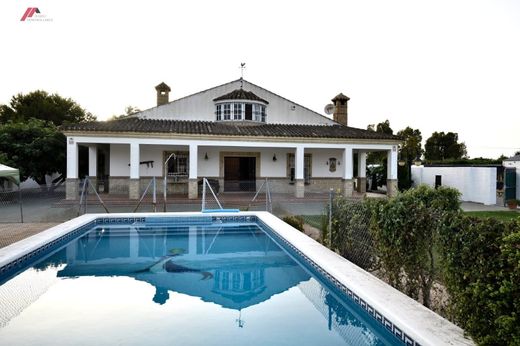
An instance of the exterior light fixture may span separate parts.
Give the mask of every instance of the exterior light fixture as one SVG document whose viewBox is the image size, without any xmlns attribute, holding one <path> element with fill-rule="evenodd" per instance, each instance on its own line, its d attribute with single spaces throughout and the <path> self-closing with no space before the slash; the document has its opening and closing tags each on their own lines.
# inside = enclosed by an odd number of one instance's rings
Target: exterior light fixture
<svg viewBox="0 0 520 346">
<path fill-rule="evenodd" d="M 209 158 L 207 153 L 206 151 L 204 158 L 204 160 L 208 160 Z"/>
<path fill-rule="evenodd" d="M 272 159 L 275 163 L 277 160 L 276 154 L 274 154 Z"/>
</svg>

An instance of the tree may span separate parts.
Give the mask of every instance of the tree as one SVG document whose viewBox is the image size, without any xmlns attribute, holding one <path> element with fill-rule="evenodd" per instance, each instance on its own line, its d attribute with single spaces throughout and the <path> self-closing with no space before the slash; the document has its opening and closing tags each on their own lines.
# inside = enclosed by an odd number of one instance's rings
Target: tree
<svg viewBox="0 0 520 346">
<path fill-rule="evenodd" d="M 367 168 L 367 176 L 372 182 L 373 187 L 377 186 L 381 186 L 386 184 L 387 174 L 387 156 L 386 152 L 370 152 L 367 156 L 367 164 L 375 166 Z M 388 119 L 383 122 L 376 124 L 378 125 L 371 124 L 367 126 L 367 131 L 374 131 L 380 133 L 388 134 L 392 135 L 393 131 L 391 127 Z"/>
<path fill-rule="evenodd" d="M 49 94 L 45 91 L 37 90 L 26 94 L 18 94 L 12 97 L 9 105 L 0 105 L 0 123 L 7 123 L 8 121 L 19 122 L 27 121 L 31 118 L 39 119 L 52 122 L 54 125 L 58 126 L 66 122 L 75 123 L 87 121 L 92 121 L 96 119 L 92 114 L 88 112 L 70 98 L 64 98 L 57 94 Z"/>
<path fill-rule="evenodd" d="M 109 118 L 109 122 L 111 120 L 115 120 L 125 118 L 136 113 L 141 112 L 141 111 L 138 107 L 129 105 L 130 106 L 125 107 L 125 113 L 120 115 L 114 115 Z"/>
<path fill-rule="evenodd" d="M 425 156 L 426 160 L 436 160 L 459 159 L 467 157 L 466 146 L 464 142 L 458 143 L 458 134 L 451 132 L 446 133 L 442 132 L 434 132 L 431 137 L 427 139 L 425 146 Z"/>
<path fill-rule="evenodd" d="M 389 134 L 393 134 L 393 131 L 391 127 L 390 126 L 389 120 L 388 119 L 383 122 L 377 124 L 377 126 L 373 124 L 368 125 L 367 130 L 372 131 L 374 131 L 380 133 Z"/>
<path fill-rule="evenodd" d="M 396 134 L 403 139 L 403 143 L 400 148 L 399 157 L 406 162 L 405 166 L 398 166 L 398 182 L 400 191 L 412 187 L 411 167 L 412 163 L 416 158 L 420 158 L 423 152 L 422 145 L 421 146 L 422 138 L 421 131 L 417 129 L 412 129 L 411 127 L 407 127 Z"/>
<path fill-rule="evenodd" d="M 11 121 L 4 124 L 0 124 L 0 153 L 4 154 L 5 163 L 20 170 L 20 177 L 22 181 L 30 177 L 34 179 L 37 183 L 41 185 L 45 184 L 45 175 L 56 173 L 64 175 L 66 168 L 66 138 L 53 123 L 37 119 L 31 119 L 26 122 L 15 122 Z"/>
</svg>

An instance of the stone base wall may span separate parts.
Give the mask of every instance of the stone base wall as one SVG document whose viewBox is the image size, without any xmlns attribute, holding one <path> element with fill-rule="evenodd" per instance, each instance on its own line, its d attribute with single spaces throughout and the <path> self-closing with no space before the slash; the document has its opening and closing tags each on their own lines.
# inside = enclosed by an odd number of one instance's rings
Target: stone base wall
<svg viewBox="0 0 520 346">
<path fill-rule="evenodd" d="M 311 178 L 310 183 L 306 185 L 301 179 L 299 195 L 307 193 L 328 193 L 331 188 L 335 191 L 343 191 L 345 187 L 344 181 L 340 178 Z M 271 194 L 281 193 L 286 194 L 297 194 L 297 181 L 291 183 L 288 178 L 268 178 Z M 109 177 L 109 194 L 130 195 L 130 189 L 131 179 L 124 177 Z M 169 177 L 167 181 L 167 191 L 169 195 L 176 194 L 189 195 L 190 189 L 189 182 L 187 178 L 174 179 Z M 134 185 L 132 193 L 134 194 L 132 199 L 139 198 L 151 181 L 152 177 L 141 177 Z M 157 195 L 162 195 L 164 188 L 164 180 L 160 178 L 156 180 L 156 187 Z M 193 196 L 197 196 L 199 179 L 194 179 L 191 187 Z M 219 177 L 212 178 L 213 179 L 218 179 L 220 186 L 220 192 L 224 192 L 224 179 Z M 256 181 L 256 188 L 259 189 L 266 180 L 259 178 Z M 351 187 L 349 187 L 350 195 L 352 195 L 353 187 L 353 180 L 349 180 Z M 146 194 L 152 195 L 152 185 Z M 138 191 L 139 197 L 134 197 Z"/>
<path fill-rule="evenodd" d="M 295 188 L 295 197 L 298 198 L 302 198 L 304 197 L 305 189 L 304 180 L 302 179 L 296 179 Z"/>
<path fill-rule="evenodd" d="M 140 179 L 129 179 L 129 199 L 137 200 L 139 199 L 141 195 L 140 190 Z"/>
<path fill-rule="evenodd" d="M 79 181 L 80 180 L 76 179 L 67 178 L 65 183 L 66 195 L 66 199 L 69 200 L 76 200 L 78 199 L 79 191 L 79 185 L 78 187 Z"/>
<path fill-rule="evenodd" d="M 129 183 L 130 179 L 129 178 L 121 177 L 109 177 L 109 184 L 108 188 L 109 194 L 126 194 L 126 196 L 129 192 Z"/>
<path fill-rule="evenodd" d="M 357 191 L 360 193 L 366 193 L 367 190 L 366 189 L 367 178 L 365 177 L 357 177 Z"/>
<path fill-rule="evenodd" d="M 191 199 L 196 199 L 198 196 L 198 179 L 189 179 L 188 186 L 188 198 Z"/>
<path fill-rule="evenodd" d="M 396 179 L 387 179 L 387 196 L 392 197 L 396 196 L 398 192 L 398 180 Z"/>
<path fill-rule="evenodd" d="M 342 180 L 343 190 L 343 195 L 346 197 L 350 197 L 353 195 L 354 189 L 354 180 L 352 179 L 344 179 Z"/>
</svg>

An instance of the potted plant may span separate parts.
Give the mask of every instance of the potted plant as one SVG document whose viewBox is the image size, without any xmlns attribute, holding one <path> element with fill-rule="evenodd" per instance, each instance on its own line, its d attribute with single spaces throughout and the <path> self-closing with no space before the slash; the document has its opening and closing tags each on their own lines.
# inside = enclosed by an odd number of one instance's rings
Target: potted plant
<svg viewBox="0 0 520 346">
<path fill-rule="evenodd" d="M 519 203 L 520 205 L 520 201 L 516 199 L 510 199 L 506 201 L 506 203 L 509 209 L 516 210 L 518 205 Z"/>
</svg>

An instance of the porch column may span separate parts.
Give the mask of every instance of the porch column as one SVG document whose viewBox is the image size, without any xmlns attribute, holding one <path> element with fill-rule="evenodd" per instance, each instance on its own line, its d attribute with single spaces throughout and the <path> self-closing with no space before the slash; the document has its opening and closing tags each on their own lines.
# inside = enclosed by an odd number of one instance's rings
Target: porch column
<svg viewBox="0 0 520 346">
<path fill-rule="evenodd" d="M 398 165 L 397 155 L 398 157 L 397 147 L 395 144 L 387 153 L 387 196 L 395 196 L 398 191 L 397 169 Z"/>
<path fill-rule="evenodd" d="M 138 143 L 130 143 L 130 169 L 129 192 L 129 199 L 139 199 L 140 195 L 139 183 L 140 177 L 139 173 L 140 157 L 140 147 Z"/>
<path fill-rule="evenodd" d="M 198 196 L 198 146 L 195 144 L 189 144 L 189 171 L 188 194 L 188 199 L 196 199 Z"/>
<path fill-rule="evenodd" d="M 353 152 L 352 147 L 345 147 L 343 154 L 344 169 L 343 174 L 343 192 L 345 197 L 352 197 L 354 189 L 353 178 Z"/>
<path fill-rule="evenodd" d="M 358 192 L 363 194 L 366 193 L 366 161 L 367 153 L 365 152 L 360 151 L 359 153 L 358 151 L 358 177 L 357 182 L 358 188 Z"/>
<path fill-rule="evenodd" d="M 305 189 L 304 184 L 304 146 L 297 146 L 295 154 L 295 184 L 296 182 L 295 191 L 295 198 L 303 198 Z"/>
<path fill-rule="evenodd" d="M 76 200 L 78 197 L 78 146 L 73 137 L 67 137 L 67 168 L 66 191 L 66 200 Z"/>
<path fill-rule="evenodd" d="M 88 150 L 88 155 L 89 171 L 88 175 L 90 180 L 92 184 L 92 186 L 97 187 L 97 146 L 95 145 L 89 145 Z"/>
</svg>

